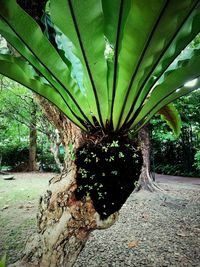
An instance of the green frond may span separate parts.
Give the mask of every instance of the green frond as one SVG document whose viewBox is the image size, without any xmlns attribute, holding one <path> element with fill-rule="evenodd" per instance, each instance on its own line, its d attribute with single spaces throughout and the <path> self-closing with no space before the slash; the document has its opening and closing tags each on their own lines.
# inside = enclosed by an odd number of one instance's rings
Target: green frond
<svg viewBox="0 0 200 267">
<path fill-rule="evenodd" d="M 78 117 L 76 113 L 71 109 L 63 98 L 61 94 L 58 92 L 45 81 L 41 79 L 30 65 L 25 61 L 19 58 L 8 55 L 0 55 L 0 73 L 18 82 L 37 93 L 47 99 L 55 105 L 72 121 L 81 128 L 85 129 L 84 124 L 84 117 Z"/>
<path fill-rule="evenodd" d="M 167 125 L 171 128 L 176 136 L 177 138 L 180 134 L 181 128 L 181 119 L 179 114 L 177 110 L 173 104 L 168 104 L 159 110 L 157 114 L 160 115 L 162 120 L 166 121 Z"/>
<path fill-rule="evenodd" d="M 44 14 L 42 19 L 45 30 L 43 31 L 34 19 L 27 14 L 14 0 L 0 0 L 0 33 L 16 50 L 24 58 L 15 58 L 10 55 L 1 55 L 1 63 L 0 72 L 24 85 L 45 97 L 61 109 L 67 117 L 81 128 L 87 131 L 100 128 L 107 133 L 115 131 L 127 131 L 132 128 L 136 132 L 146 123 L 161 109 L 177 98 L 199 87 L 200 67 L 200 51 L 196 44 L 190 46 L 190 49 L 185 49 L 200 32 L 200 5 L 199 0 L 181 0 L 174 5 L 174 1 L 136 0 L 92 0 L 88 1 L 76 0 L 51 0 L 48 12 Z M 188 80 L 197 79 L 196 84 L 191 88 L 185 86 Z"/>
</svg>

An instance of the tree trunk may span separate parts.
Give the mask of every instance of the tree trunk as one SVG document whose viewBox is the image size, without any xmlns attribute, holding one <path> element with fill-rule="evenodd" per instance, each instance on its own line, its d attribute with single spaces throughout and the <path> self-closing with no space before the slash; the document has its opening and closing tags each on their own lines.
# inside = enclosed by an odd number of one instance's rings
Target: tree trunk
<svg viewBox="0 0 200 267">
<path fill-rule="evenodd" d="M 88 197 L 80 201 L 76 200 L 74 192 L 76 188 L 76 182 L 75 178 L 76 174 L 75 166 L 72 165 L 68 172 L 55 177 L 51 180 L 49 188 L 44 196 L 40 198 L 39 211 L 37 217 L 38 233 L 29 239 L 27 244 L 21 261 L 10 266 L 23 267 L 71 267 L 75 262 L 80 252 L 84 246 L 92 230 L 106 228 L 112 225 L 117 220 L 117 214 L 111 215 L 108 219 L 101 221 L 99 216 L 93 206 L 92 200 Z"/>
<path fill-rule="evenodd" d="M 71 267 L 75 262 L 80 252 L 84 246 L 91 232 L 95 229 L 104 229 L 110 227 L 116 220 L 118 216 L 118 213 L 114 213 L 104 220 L 101 220 L 99 215 L 94 208 L 93 203 L 89 196 L 85 197 L 78 201 L 75 196 L 75 191 L 77 187 L 76 178 L 76 166 L 74 162 L 70 157 L 70 153 L 68 153 L 68 158 L 66 166 L 61 175 L 57 175 L 50 180 L 49 187 L 44 196 L 40 198 L 39 205 L 39 211 L 37 217 L 38 232 L 28 240 L 22 259 L 11 266 L 20 267 Z M 61 137 L 67 151 L 69 144 L 73 144 L 75 150 L 84 142 L 84 137 L 79 129 L 71 123 L 54 107 L 49 104 L 46 100 L 39 98 L 42 105 L 45 109 L 49 117 L 61 134 Z"/>
<path fill-rule="evenodd" d="M 145 190 L 152 192 L 159 190 L 163 191 L 162 190 L 153 180 L 152 173 L 151 175 L 150 168 L 150 142 L 148 125 L 146 125 L 140 130 L 139 135 L 139 140 L 142 152 L 143 160 L 143 164 L 141 174 L 134 192 L 136 192 L 142 189 Z"/>
<path fill-rule="evenodd" d="M 38 170 L 37 165 L 36 159 L 37 141 L 37 137 L 36 120 L 37 120 L 36 115 L 36 107 L 34 102 L 32 102 L 32 106 L 31 117 L 30 125 L 29 130 L 30 128 L 29 139 L 29 158 L 28 167 L 28 171 L 36 171 Z"/>
</svg>

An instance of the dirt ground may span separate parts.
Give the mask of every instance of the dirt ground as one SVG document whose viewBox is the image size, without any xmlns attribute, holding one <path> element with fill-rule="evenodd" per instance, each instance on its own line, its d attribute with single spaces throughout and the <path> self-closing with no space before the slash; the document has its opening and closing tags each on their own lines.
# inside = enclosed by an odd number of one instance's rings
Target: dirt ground
<svg viewBox="0 0 200 267">
<path fill-rule="evenodd" d="M 190 177 L 174 176 L 170 176 L 166 175 L 156 174 L 156 181 L 163 183 L 175 183 L 180 184 L 178 183 L 185 184 L 200 185 L 200 178 L 196 177 Z"/>
<path fill-rule="evenodd" d="M 45 191 L 48 185 L 48 181 L 56 174 L 50 173 L 13 173 L 15 180 L 4 180 L 5 176 L 0 175 L 0 257 L 6 254 L 8 263 L 16 261 L 18 259 L 28 237 L 36 231 L 36 215 L 39 196 Z M 195 190 L 199 195 L 200 189 L 200 178 L 193 178 L 157 175 L 155 180 L 159 183 L 161 187 L 167 188 L 166 194 L 171 191 L 174 195 L 177 191 L 180 197 L 182 190 L 184 193 L 184 198 L 188 201 L 193 201 L 192 197 L 191 190 Z M 200 267 L 200 261 L 198 265 L 189 265 L 186 267 L 193 266 Z M 136 266 L 143 266 L 150 267 L 146 265 L 133 265 Z M 93 265 L 101 267 L 101 263 L 98 265 Z M 123 264 L 115 267 L 124 266 Z M 85 266 L 91 266 L 86 264 Z M 200 221 L 199 224 L 199 229 L 200 227 Z M 79 266 L 84 266 L 80 264 Z M 179 267 L 183 267 L 178 265 L 177 265 Z"/>
</svg>

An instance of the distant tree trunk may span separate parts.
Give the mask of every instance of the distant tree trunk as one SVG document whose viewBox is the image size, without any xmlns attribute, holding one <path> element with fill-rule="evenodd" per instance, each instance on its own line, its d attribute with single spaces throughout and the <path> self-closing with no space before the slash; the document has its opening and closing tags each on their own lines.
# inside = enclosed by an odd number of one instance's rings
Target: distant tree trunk
<svg viewBox="0 0 200 267">
<path fill-rule="evenodd" d="M 149 130 L 148 125 L 146 125 L 140 130 L 139 135 L 139 140 L 142 152 L 143 160 L 143 164 L 142 169 L 139 180 L 136 187 L 134 191 L 136 192 L 142 189 L 152 192 L 156 191 L 157 190 L 162 190 L 153 180 L 152 175 L 150 171 L 150 143 Z"/>
<path fill-rule="evenodd" d="M 32 99 L 32 105 L 30 127 L 29 126 L 30 131 L 29 136 L 29 156 L 28 167 L 28 171 L 37 171 L 36 152 L 37 154 L 37 137 L 36 120 L 37 120 L 36 115 L 36 108 L 35 104 Z"/>
<path fill-rule="evenodd" d="M 75 262 L 80 252 L 84 246 L 91 232 L 95 229 L 104 229 L 110 227 L 116 220 L 118 216 L 118 213 L 114 213 L 104 220 L 101 220 L 99 215 L 94 208 L 91 198 L 88 196 L 78 201 L 75 196 L 75 191 L 77 187 L 76 176 L 76 167 L 75 163 L 72 159 L 69 152 L 65 167 L 62 174 L 56 176 L 51 179 L 49 187 L 44 196 L 40 197 L 39 210 L 37 217 L 38 232 L 28 240 L 26 247 L 23 254 L 22 260 L 10 266 L 21 267 L 71 267 Z M 44 108 L 49 119 L 53 122 L 55 127 L 59 130 L 62 141 L 67 151 L 70 143 L 74 145 L 75 150 L 85 141 L 85 137 L 79 129 L 66 119 L 66 117 L 45 100 L 39 97 L 40 103 Z"/>
</svg>

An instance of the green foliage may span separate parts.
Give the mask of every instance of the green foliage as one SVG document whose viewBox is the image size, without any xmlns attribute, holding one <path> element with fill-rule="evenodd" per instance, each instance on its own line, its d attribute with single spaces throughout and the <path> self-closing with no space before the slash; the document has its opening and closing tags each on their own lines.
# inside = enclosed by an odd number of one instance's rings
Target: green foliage
<svg viewBox="0 0 200 267">
<path fill-rule="evenodd" d="M 39 168 L 44 171 L 48 171 L 59 172 L 58 166 L 56 165 L 55 160 L 52 153 L 50 151 L 50 146 L 48 143 L 47 146 L 44 146 L 40 144 L 39 145 L 37 149 L 37 161 L 39 164 Z M 64 161 L 64 156 L 66 155 L 58 153 L 60 154 L 58 156 L 61 163 L 65 162 Z"/>
<path fill-rule="evenodd" d="M 178 140 L 170 131 L 168 127 L 160 118 L 156 117 L 151 121 L 152 127 L 152 146 L 151 144 L 152 152 L 152 171 L 155 171 L 159 173 L 175 175 L 196 176 L 200 175 L 198 167 L 198 152 L 200 148 L 198 136 L 199 132 L 200 124 L 200 89 L 188 95 L 181 98 L 174 103 L 176 108 L 179 112 L 183 123 L 181 133 Z"/>
<path fill-rule="evenodd" d="M 75 152 L 74 144 L 70 143 L 68 147 L 69 151 L 68 150 L 69 156 L 69 157 L 71 160 L 75 160 L 76 157 L 75 154 L 74 150 Z"/>
<path fill-rule="evenodd" d="M 2 156 L 2 166 L 6 168 L 22 170 L 27 168 L 29 155 L 29 137 L 31 128 L 36 126 L 37 136 L 37 161 L 43 170 L 54 171 L 59 171 L 49 146 L 53 146 L 54 139 L 56 138 L 55 134 L 55 130 L 47 120 L 38 104 L 37 104 L 31 91 L 16 83 L 4 77 L 1 77 L 0 104 L 0 159 Z M 33 110 L 35 113 L 35 120 L 33 125 L 32 116 Z M 59 155 L 61 162 L 63 162 L 64 153 L 63 156 Z"/>
<path fill-rule="evenodd" d="M 178 137 L 180 135 L 181 127 L 181 121 L 180 116 L 178 112 L 174 106 L 173 104 L 168 104 L 168 105 L 162 108 L 157 114 L 160 115 L 162 120 L 166 121 L 166 122 L 171 129 L 173 130 L 174 134 Z"/>
<path fill-rule="evenodd" d="M 4 145 L 0 145 L 0 149 L 2 158 L 2 162 L 1 164 L 3 168 L 14 170 L 23 170 L 23 168 L 26 169 L 28 162 L 29 152 L 29 148 L 27 143 L 25 142 L 18 143 L 10 142 L 12 143 L 7 143 Z M 38 168 L 39 167 L 40 168 L 44 171 L 53 171 L 58 172 L 59 170 L 55 162 L 55 160 L 51 152 L 50 153 L 50 149 L 49 145 L 45 147 L 40 145 L 39 143 L 37 150 L 37 161 L 39 164 Z M 64 155 L 59 154 L 59 158 L 62 163 L 64 160 Z"/>
<path fill-rule="evenodd" d="M 0 147 L 2 159 L 2 166 L 5 166 L 11 168 L 9 169 L 14 169 L 20 165 L 25 164 L 23 163 L 27 164 L 28 157 L 29 153 L 29 149 L 27 145 L 27 143 L 7 143 L 5 146 L 1 145 Z"/>
<path fill-rule="evenodd" d="M 198 150 L 195 155 L 194 157 L 195 163 L 194 161 L 194 165 L 199 172 L 200 175 L 200 150 Z"/>
<path fill-rule="evenodd" d="M 94 132 L 100 128 L 105 132 L 114 131 L 126 131 L 132 128 L 135 133 L 161 109 L 175 99 L 199 87 L 200 83 L 200 48 L 195 44 L 184 50 L 200 31 L 200 8 L 198 0 L 184 0 L 175 5 L 173 1 L 115 0 L 68 1 L 60 0 L 51 0 L 47 14 L 43 15 L 44 31 L 40 28 L 41 22 L 37 17 L 37 22 L 31 17 L 13 0 L 0 0 L 0 32 L 6 39 L 23 57 L 14 57 L 4 52 L 0 56 L 0 73 L 13 79 L 26 86 L 37 93 L 43 96 L 56 105 L 67 117 L 81 128 L 85 130 Z M 196 83 L 191 87 L 186 85 L 187 81 L 197 78 Z"/>
<path fill-rule="evenodd" d="M 1 258 L 0 261 L 0 267 L 6 267 L 6 256 L 5 256 Z"/>
<path fill-rule="evenodd" d="M 191 47 L 198 47 L 200 43 L 200 33 L 198 34 L 197 35 L 193 40 L 191 43 Z"/>
<path fill-rule="evenodd" d="M 28 122 L 24 119 L 30 117 L 30 111 L 29 103 L 24 105 L 22 101 L 27 101 L 26 96 L 29 98 L 31 94 L 29 91 L 26 95 L 27 89 L 23 88 L 19 84 L 15 83 L 8 79 L 2 78 L 1 79 L 0 102 L 0 146 L 1 150 L 5 148 L 2 148 L 7 145 L 12 143 L 14 146 L 22 140 L 27 142 L 27 137 L 29 132 L 28 128 L 25 123 Z"/>
<path fill-rule="evenodd" d="M 157 121 L 156 126 L 154 121 L 154 129 L 152 132 L 152 140 L 151 144 L 152 150 L 151 162 L 152 164 L 152 171 L 159 173 L 171 175 L 190 176 L 194 176 L 198 175 L 198 171 L 194 165 L 194 159 L 195 151 L 197 147 L 197 143 L 194 142 L 196 137 L 194 133 L 192 135 L 191 129 L 185 126 L 182 127 L 182 131 L 178 140 L 172 133 L 171 134 L 166 127 L 162 121 Z"/>
</svg>

